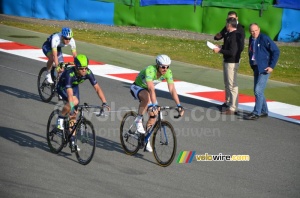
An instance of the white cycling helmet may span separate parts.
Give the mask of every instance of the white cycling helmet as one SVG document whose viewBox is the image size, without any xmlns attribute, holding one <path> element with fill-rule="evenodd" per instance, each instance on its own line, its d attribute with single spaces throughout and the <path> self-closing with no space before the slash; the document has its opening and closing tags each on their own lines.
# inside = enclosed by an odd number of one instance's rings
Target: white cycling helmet
<svg viewBox="0 0 300 198">
<path fill-rule="evenodd" d="M 156 61 L 157 65 L 168 65 L 168 67 L 171 63 L 171 60 L 169 56 L 165 55 L 159 55 L 156 57 Z"/>
</svg>

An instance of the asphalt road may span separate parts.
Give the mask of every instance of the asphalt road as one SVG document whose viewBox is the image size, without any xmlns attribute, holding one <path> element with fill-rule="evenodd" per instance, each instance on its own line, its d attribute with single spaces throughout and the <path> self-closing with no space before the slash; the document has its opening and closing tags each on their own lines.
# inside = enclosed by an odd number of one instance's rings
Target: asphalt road
<svg viewBox="0 0 300 198">
<path fill-rule="evenodd" d="M 44 63 L 0 52 L 0 110 L 0 171 L 0 197 L 52 197 L 158 197 L 228 197 L 232 198 L 251 197 L 298 197 L 300 192 L 300 157 L 299 153 L 300 145 L 299 125 L 272 118 L 261 119 L 256 121 L 244 121 L 241 116 L 222 116 L 216 110 L 214 104 L 181 97 L 182 105 L 187 108 L 185 117 L 178 121 L 166 116 L 176 130 L 178 141 L 177 153 L 174 162 L 168 167 L 164 168 L 157 165 L 152 154 L 140 151 L 136 156 L 128 156 L 123 152 L 119 139 L 119 126 L 122 115 L 129 109 L 136 109 L 138 104 L 129 94 L 129 84 L 100 77 L 96 77 L 104 91 L 113 111 L 108 117 L 99 119 L 92 114 L 88 114 L 96 129 L 97 145 L 95 155 L 91 163 L 86 166 L 80 165 L 77 161 L 75 155 L 70 153 L 69 148 L 65 148 L 60 154 L 56 155 L 49 151 L 46 140 L 46 125 L 48 117 L 58 101 L 54 98 L 51 103 L 43 103 L 39 98 L 36 86 L 37 74 Z M 243 162 L 213 161 L 198 161 L 194 159 L 191 164 L 175 163 L 180 151 L 195 151 L 199 156 L 207 153 L 211 155 L 250 155 L 250 161 Z M 81 101 L 96 104 L 101 103 L 89 82 L 84 82 L 80 88 Z M 168 93 L 158 92 L 159 103 L 163 105 L 174 105 Z"/>
</svg>

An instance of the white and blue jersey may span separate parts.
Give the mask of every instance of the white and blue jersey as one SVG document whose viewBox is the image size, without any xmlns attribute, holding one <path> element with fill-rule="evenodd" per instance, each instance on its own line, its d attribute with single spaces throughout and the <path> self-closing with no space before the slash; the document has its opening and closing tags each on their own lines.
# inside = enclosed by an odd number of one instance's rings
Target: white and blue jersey
<svg viewBox="0 0 300 198">
<path fill-rule="evenodd" d="M 71 38 L 69 43 L 68 44 L 64 44 L 63 38 L 61 33 L 59 32 L 60 33 L 55 33 L 49 36 L 47 39 L 44 43 L 42 47 L 43 52 L 47 57 L 47 54 L 52 53 L 52 51 L 56 51 L 58 52 L 59 62 L 63 62 L 62 57 L 62 53 L 61 48 L 63 47 L 70 46 L 72 52 L 76 51 L 76 47 L 75 40 L 72 38 Z"/>
</svg>

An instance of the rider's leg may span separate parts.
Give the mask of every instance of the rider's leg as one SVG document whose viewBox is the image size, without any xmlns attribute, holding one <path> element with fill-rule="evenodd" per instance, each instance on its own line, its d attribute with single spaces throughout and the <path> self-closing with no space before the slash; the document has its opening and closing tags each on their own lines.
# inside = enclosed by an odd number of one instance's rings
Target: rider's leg
<svg viewBox="0 0 300 198">
<path fill-rule="evenodd" d="M 156 119 L 156 114 L 155 116 L 154 112 L 149 112 L 149 118 L 146 125 L 146 130 L 150 129 L 153 124 L 155 123 Z"/>
<path fill-rule="evenodd" d="M 139 112 L 138 110 L 139 115 L 137 116 L 141 115 L 142 116 L 147 110 L 148 106 L 151 102 L 150 95 L 148 91 L 146 90 L 144 90 L 139 93 L 140 104 L 139 107 Z M 150 140 L 149 139 L 146 147 L 146 151 L 151 152 L 153 152 L 153 150 L 151 146 Z M 153 120 L 153 118 L 151 118 L 151 114 L 150 117 L 148 121 L 146 127 L 146 131 L 148 128 L 148 124 L 150 120 L 150 123 L 155 122 L 155 116 Z"/>
<path fill-rule="evenodd" d="M 51 52 L 50 51 L 47 55 L 48 60 L 46 64 L 47 68 L 47 71 L 50 72 L 51 71 L 54 60 L 53 53 Z"/>
<path fill-rule="evenodd" d="M 138 112 L 139 115 L 143 115 L 146 111 L 148 106 L 149 103 L 150 105 L 150 95 L 148 91 L 144 89 L 145 90 L 140 91 L 138 96 L 140 100 L 140 102 Z"/>
<path fill-rule="evenodd" d="M 48 60 L 46 64 L 47 68 L 46 78 L 49 83 L 54 83 L 51 76 L 51 72 L 52 66 L 54 61 L 52 52 L 49 52 L 47 55 Z"/>
<path fill-rule="evenodd" d="M 61 112 L 61 115 L 64 116 L 66 116 L 69 112 L 70 114 L 71 107 L 69 102 L 67 102 L 64 106 Z M 76 96 L 73 96 L 73 98 L 74 106 L 78 105 L 79 101 Z"/>
<path fill-rule="evenodd" d="M 142 122 L 142 119 L 145 112 L 146 112 L 148 103 L 150 103 L 150 96 L 148 91 L 144 89 L 139 92 L 138 97 L 140 101 L 139 107 L 138 110 L 138 115 L 135 121 L 136 123 L 137 131 L 144 134 L 145 132 Z"/>
</svg>

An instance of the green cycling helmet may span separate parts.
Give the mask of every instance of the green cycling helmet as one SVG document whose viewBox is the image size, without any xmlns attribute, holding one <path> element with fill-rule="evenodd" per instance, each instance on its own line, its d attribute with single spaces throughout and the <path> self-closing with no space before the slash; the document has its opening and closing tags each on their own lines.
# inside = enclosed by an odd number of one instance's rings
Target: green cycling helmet
<svg viewBox="0 0 300 198">
<path fill-rule="evenodd" d="M 87 67 L 88 67 L 89 63 L 89 61 L 86 55 L 81 54 L 77 55 L 74 59 L 74 63 L 76 67 L 76 68 Z"/>
</svg>

